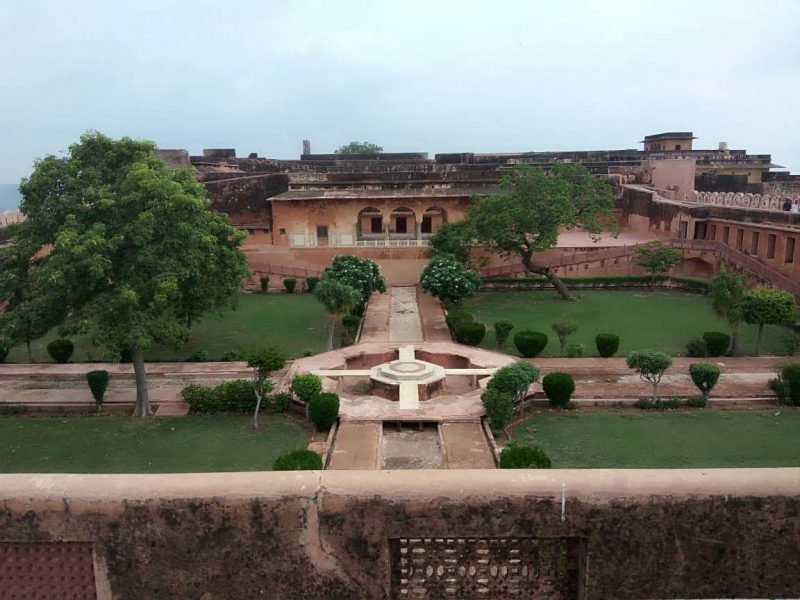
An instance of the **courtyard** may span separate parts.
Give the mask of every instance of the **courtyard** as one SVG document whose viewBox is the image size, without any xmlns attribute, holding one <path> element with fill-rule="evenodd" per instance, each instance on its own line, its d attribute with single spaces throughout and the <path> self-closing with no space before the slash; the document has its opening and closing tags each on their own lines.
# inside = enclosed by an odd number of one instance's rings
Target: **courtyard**
<svg viewBox="0 0 800 600">
<path fill-rule="evenodd" d="M 261 415 L 259 431 L 252 430 L 252 416 L 191 416 L 148 419 L 115 416 L 29 417 L 0 417 L 0 473 L 138 473 L 257 471 L 271 470 L 273 461 L 282 453 L 307 446 L 310 435 L 309 429 L 295 421 L 279 415 Z"/>
<path fill-rule="evenodd" d="M 777 407 L 766 410 L 719 410 L 675 411 L 652 413 L 632 410 L 604 412 L 564 411 L 547 411 L 535 414 L 513 428 L 512 440 L 539 446 L 550 456 L 554 468 L 731 468 L 758 467 L 797 467 L 800 463 L 800 411 L 787 407 Z"/>
<path fill-rule="evenodd" d="M 549 341 L 543 356 L 558 355 L 558 339 L 549 326 L 554 319 L 565 318 L 578 322 L 578 331 L 569 337 L 569 342 L 584 344 L 585 356 L 597 356 L 594 340 L 596 334 L 602 332 L 615 333 L 620 336 L 619 357 L 634 349 L 649 347 L 657 348 L 671 354 L 686 354 L 686 344 L 690 338 L 699 337 L 706 331 L 728 332 L 727 324 L 713 313 L 707 295 L 659 290 L 615 291 L 584 290 L 576 292 L 578 299 L 572 303 L 557 299 L 553 291 L 503 291 L 479 292 L 462 307 L 487 326 L 487 333 L 481 345 L 487 348 L 496 348 L 492 327 L 495 320 L 506 319 L 515 324 L 511 335 L 525 328 L 540 331 L 548 335 Z M 762 353 L 780 354 L 784 352 L 780 339 L 783 329 L 766 326 Z M 740 346 L 743 353 L 754 353 L 757 326 L 742 324 L 740 331 Z M 505 352 L 516 353 L 513 343 L 509 340 Z"/>
</svg>

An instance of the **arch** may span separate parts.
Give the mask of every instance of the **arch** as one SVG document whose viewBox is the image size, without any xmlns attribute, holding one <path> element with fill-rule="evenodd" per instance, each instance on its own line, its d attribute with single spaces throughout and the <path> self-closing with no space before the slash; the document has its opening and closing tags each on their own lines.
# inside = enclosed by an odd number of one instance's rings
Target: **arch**
<svg viewBox="0 0 800 600">
<path fill-rule="evenodd" d="M 420 227 L 421 235 L 432 235 L 436 233 L 443 223 L 447 223 L 447 212 L 441 207 L 437 206 L 433 206 L 428 208 L 424 211 Z"/>
<path fill-rule="evenodd" d="M 681 261 L 675 266 L 672 272 L 673 276 L 707 279 L 712 277 L 714 273 L 714 268 L 712 264 L 700 258 L 689 258 Z"/>
<path fill-rule="evenodd" d="M 359 211 L 357 219 L 356 227 L 358 239 L 373 239 L 384 236 L 385 226 L 382 212 L 378 209 L 374 207 L 368 206 Z"/>
<path fill-rule="evenodd" d="M 417 228 L 416 215 L 413 210 L 404 206 L 393 208 L 390 214 L 389 221 L 389 233 L 390 237 L 405 238 L 411 238 L 416 237 Z"/>
</svg>

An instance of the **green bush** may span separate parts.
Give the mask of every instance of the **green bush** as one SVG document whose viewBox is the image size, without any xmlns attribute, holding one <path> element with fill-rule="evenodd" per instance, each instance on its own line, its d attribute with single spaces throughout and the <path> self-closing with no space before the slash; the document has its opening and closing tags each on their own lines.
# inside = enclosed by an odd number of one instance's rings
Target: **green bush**
<svg viewBox="0 0 800 600">
<path fill-rule="evenodd" d="M 303 373 L 295 376 L 292 380 L 290 386 L 291 391 L 302 401 L 306 403 L 310 402 L 313 397 L 322 392 L 322 382 L 320 377 L 311 373 Z"/>
<path fill-rule="evenodd" d="M 96 404 L 98 412 L 102 406 L 104 399 L 104 395 L 107 389 L 109 382 L 109 374 L 107 370 L 93 370 L 86 373 L 87 382 Z"/>
<path fill-rule="evenodd" d="M 307 349 L 302 352 L 302 356 L 305 357 L 309 357 L 314 355 L 312 354 L 314 354 L 312 350 Z"/>
<path fill-rule="evenodd" d="M 311 420 L 319 431 L 328 431 L 336 421 L 338 417 L 340 402 L 338 395 L 331 393 L 319 393 L 311 399 L 308 408 L 308 415 Z"/>
<path fill-rule="evenodd" d="M 253 413 L 257 400 L 253 383 L 249 380 L 233 380 L 221 383 L 215 386 L 206 386 L 198 384 L 192 384 L 184 388 L 181 393 L 185 401 L 189 404 L 191 413 L 206 414 L 212 414 L 225 412 L 236 413 Z M 270 391 L 272 386 L 271 382 L 266 382 L 265 393 Z M 262 403 L 261 411 L 265 409 L 264 403 Z"/>
<path fill-rule="evenodd" d="M 463 322 L 470 322 L 474 321 L 473 315 L 465 311 L 457 311 L 448 311 L 446 318 L 446 323 L 452 336 L 454 336 L 458 325 Z"/>
<path fill-rule="evenodd" d="M 312 450 L 304 449 L 299 449 L 281 454 L 274 462 L 272 467 L 273 471 L 313 470 L 322 470 L 323 465 L 321 456 Z"/>
<path fill-rule="evenodd" d="M 547 345 L 548 341 L 548 337 L 544 333 L 528 330 L 523 330 L 515 334 L 513 340 L 515 346 L 523 357 L 530 358 L 538 356 L 544 349 Z"/>
<path fill-rule="evenodd" d="M 543 450 L 536 446 L 528 446 L 514 442 L 510 442 L 501 452 L 498 466 L 502 469 L 519 469 L 536 468 L 547 469 L 552 468 L 552 462 Z"/>
<path fill-rule="evenodd" d="M 795 331 L 790 331 L 781 336 L 781 342 L 783 345 L 786 352 L 789 356 L 793 356 L 800 351 L 800 334 Z M 0 358 L 0 362 L 2 362 L 2 358 Z"/>
<path fill-rule="evenodd" d="M 210 361 L 210 355 L 207 351 L 199 349 L 190 354 L 187 360 L 190 362 L 206 362 Z"/>
<path fill-rule="evenodd" d="M 782 385 L 782 394 L 778 394 L 779 399 L 783 403 L 797 406 L 800 405 L 800 363 L 794 363 L 782 367 L 779 380 Z"/>
<path fill-rule="evenodd" d="M 283 284 L 288 293 L 293 293 L 297 283 L 296 279 L 292 278 L 286 278 L 283 280 Z"/>
<path fill-rule="evenodd" d="M 542 381 L 542 386 L 551 406 L 560 407 L 566 406 L 569 402 L 575 390 L 575 385 L 573 377 L 570 374 L 561 372 L 554 372 L 545 376 Z"/>
<path fill-rule="evenodd" d="M 482 393 L 481 398 L 485 412 L 489 420 L 489 424 L 492 431 L 496 436 L 501 434 L 503 429 L 509 421 L 511 415 L 513 396 L 509 392 L 496 388 L 488 388 Z"/>
<path fill-rule="evenodd" d="M 689 365 L 689 373 L 693 382 L 700 391 L 707 401 L 711 391 L 717 383 L 720 376 L 721 370 L 717 365 L 706 363 L 694 363 Z"/>
<path fill-rule="evenodd" d="M 699 358 L 708 356 L 708 344 L 703 338 L 691 338 L 686 345 L 686 350 L 687 356 Z"/>
<path fill-rule="evenodd" d="M 4 361 L 8 355 L 9 351 L 8 347 L 4 342 L 0 342 L 0 363 L 4 362 Z"/>
<path fill-rule="evenodd" d="M 635 403 L 635 407 L 644 410 L 665 410 L 676 409 L 680 407 L 680 400 L 674 398 L 653 400 L 650 398 L 641 398 Z"/>
<path fill-rule="evenodd" d="M 74 351 L 74 345 L 69 339 L 63 338 L 59 338 L 48 343 L 46 347 L 48 353 L 55 362 L 63 364 L 68 362 Z"/>
<path fill-rule="evenodd" d="M 270 276 L 261 276 L 260 279 L 260 287 L 262 292 L 265 293 L 268 291 L 269 277 Z"/>
<path fill-rule="evenodd" d="M 481 323 L 473 321 L 459 323 L 455 332 L 455 340 L 459 343 L 471 346 L 478 346 L 483 339 L 486 333 L 486 327 Z"/>
<path fill-rule="evenodd" d="M 538 368 L 528 362 L 520 361 L 500 368 L 495 372 L 487 384 L 486 389 L 495 389 L 511 395 L 512 399 L 512 404 L 524 399 L 531 384 L 538 380 L 540 372 Z"/>
<path fill-rule="evenodd" d="M 606 358 L 611 357 L 619 350 L 620 338 L 618 335 L 611 333 L 598 333 L 595 338 L 595 343 L 600 356 Z"/>
<path fill-rule="evenodd" d="M 498 349 L 502 349 L 505 345 L 514 327 L 513 323 L 507 320 L 499 320 L 494 323 L 495 338 Z"/>
<path fill-rule="evenodd" d="M 711 331 L 703 333 L 702 338 L 707 343 L 708 356 L 713 357 L 723 356 L 727 354 L 731 343 L 731 337 L 728 333 Z"/>
<path fill-rule="evenodd" d="M 15 416 L 25 414 L 28 410 L 27 406 L 21 403 L 12 403 L 2 402 L 0 405 L 0 417 L 7 416 Z"/>
<path fill-rule="evenodd" d="M 584 345 L 580 343 L 571 343 L 566 345 L 565 351 L 568 358 L 578 358 L 584 356 Z"/>
<path fill-rule="evenodd" d="M 619 276 L 607 275 L 605 276 L 571 277 L 560 277 L 561 281 L 569 286 L 573 286 L 577 288 L 602 286 L 617 287 L 649 287 L 651 282 L 651 276 Z M 512 288 L 524 289 L 543 288 L 553 288 L 552 284 L 545 277 L 521 277 L 517 278 L 507 277 L 491 277 L 481 279 L 481 286 L 503 285 Z M 709 285 L 707 280 L 678 277 L 656 277 L 654 281 L 658 284 L 675 283 L 692 291 L 704 293 L 708 291 Z"/>
<path fill-rule="evenodd" d="M 341 322 L 345 332 L 347 345 L 354 343 L 362 318 L 356 315 L 348 314 L 343 316 Z"/>
<path fill-rule="evenodd" d="M 270 403 L 276 412 L 281 413 L 286 412 L 290 407 L 292 403 L 292 398 L 291 394 L 284 392 L 280 392 L 272 395 L 270 399 Z"/>
<path fill-rule="evenodd" d="M 227 351 L 221 356 L 220 361 L 225 362 L 234 362 L 243 361 L 244 357 L 242 353 L 238 351 L 232 350 Z"/>
<path fill-rule="evenodd" d="M 314 276 L 310 276 L 305 279 L 306 287 L 306 292 L 312 293 L 316 287 L 319 282 L 320 278 Z"/>
<path fill-rule="evenodd" d="M 688 398 L 686 402 L 688 407 L 697 408 L 705 408 L 708 402 L 706 398 L 702 396 L 694 396 Z"/>
</svg>

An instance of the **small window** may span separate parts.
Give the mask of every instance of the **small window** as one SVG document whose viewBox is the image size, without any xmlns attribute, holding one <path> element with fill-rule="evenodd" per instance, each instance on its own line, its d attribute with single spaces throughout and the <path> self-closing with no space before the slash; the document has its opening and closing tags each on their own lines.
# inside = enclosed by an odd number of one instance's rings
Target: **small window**
<svg viewBox="0 0 800 600">
<path fill-rule="evenodd" d="M 681 145 L 676 143 L 675 148 L 676 151 L 680 151 L 681 149 Z"/>
<path fill-rule="evenodd" d="M 372 217 L 370 223 L 371 228 L 370 232 L 373 234 L 378 234 L 382 233 L 382 217 Z"/>
<path fill-rule="evenodd" d="M 723 230 L 723 236 L 722 241 L 727 245 L 729 242 L 730 227 L 724 225 Z"/>
<path fill-rule="evenodd" d="M 773 259 L 775 255 L 776 239 L 776 234 L 768 234 L 767 251 L 767 259 Z"/>
<path fill-rule="evenodd" d="M 716 239 L 716 225 L 712 224 L 711 223 L 708 227 L 708 232 L 707 239 L 714 240 Z"/>
<path fill-rule="evenodd" d="M 743 249 L 743 240 L 744 230 L 740 229 L 738 231 L 737 229 L 736 240 L 736 249 L 740 251 L 744 250 Z"/>
<path fill-rule="evenodd" d="M 758 255 L 759 245 L 759 236 L 760 238 L 759 232 L 753 231 L 751 235 L 751 244 L 750 253 L 756 256 Z"/>
<path fill-rule="evenodd" d="M 788 237 L 786 241 L 785 254 L 785 263 L 794 263 L 795 243 L 795 238 Z"/>
<path fill-rule="evenodd" d="M 421 233 L 428 234 L 432 233 L 432 221 L 431 217 L 424 216 L 422 220 L 421 227 Z"/>
<path fill-rule="evenodd" d="M 282 235 L 286 235 L 286 229 L 284 228 L 280 228 L 279 230 L 279 234 Z"/>
</svg>

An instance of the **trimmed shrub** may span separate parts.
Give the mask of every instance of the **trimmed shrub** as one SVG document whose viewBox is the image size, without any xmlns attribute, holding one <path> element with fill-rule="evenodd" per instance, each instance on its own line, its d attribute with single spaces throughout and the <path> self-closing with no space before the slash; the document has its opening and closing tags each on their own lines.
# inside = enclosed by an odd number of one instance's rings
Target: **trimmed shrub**
<svg viewBox="0 0 800 600">
<path fill-rule="evenodd" d="M 322 470 L 323 466 L 321 455 L 311 450 L 305 449 L 298 449 L 281 455 L 273 462 L 272 471 L 314 470 Z"/>
<path fill-rule="evenodd" d="M 221 357 L 219 361 L 226 362 L 232 362 L 243 361 L 244 357 L 241 352 L 233 350 L 226 351 Z"/>
<path fill-rule="evenodd" d="M 305 279 L 305 288 L 307 292 L 312 293 L 316 287 L 319 282 L 320 278 L 314 276 L 310 276 Z"/>
<path fill-rule="evenodd" d="M 528 330 L 523 330 L 515 334 L 513 340 L 515 346 L 523 357 L 530 358 L 538 356 L 544 349 L 547 345 L 548 341 L 548 337 L 544 333 Z"/>
<path fill-rule="evenodd" d="M 187 360 L 190 362 L 207 362 L 210 360 L 210 356 L 207 351 L 198 349 L 191 354 L 190 355 Z"/>
<path fill-rule="evenodd" d="M 686 345 L 686 352 L 688 357 L 704 357 L 708 356 L 708 344 L 703 338 L 691 338 Z"/>
<path fill-rule="evenodd" d="M 578 330 L 578 323 L 574 320 L 563 318 L 553 320 L 550 326 L 559 339 L 560 353 L 562 355 L 566 354 L 567 337 Z"/>
<path fill-rule="evenodd" d="M 569 358 L 578 358 L 584 356 L 584 345 L 580 343 L 571 343 L 566 345 L 566 356 Z"/>
<path fill-rule="evenodd" d="M 270 403 L 276 412 L 282 413 L 288 410 L 292 403 L 292 398 L 291 394 L 284 392 L 280 392 L 282 393 L 277 393 L 271 396 Z"/>
<path fill-rule="evenodd" d="M 563 407 L 568 404 L 575 390 L 575 385 L 573 377 L 570 374 L 561 372 L 554 372 L 545 376 L 542 381 L 542 386 L 551 406 L 558 407 Z"/>
<path fill-rule="evenodd" d="M 486 328 L 484 324 L 474 321 L 467 322 L 462 322 L 458 324 L 455 334 L 455 340 L 459 343 L 471 346 L 478 346 L 485 336 Z"/>
<path fill-rule="evenodd" d="M 458 325 L 463 322 L 470 322 L 474 321 L 473 315 L 465 311 L 448 311 L 446 318 L 446 323 L 450 331 L 452 337 L 455 335 L 455 331 Z"/>
<path fill-rule="evenodd" d="M 293 293 L 296 286 L 297 280 L 294 278 L 286 278 L 283 280 L 283 284 L 288 293 Z"/>
<path fill-rule="evenodd" d="M 26 405 L 19 403 L 10 403 L 4 402 L 0 404 L 0 416 L 15 416 L 20 415 L 26 413 L 28 409 Z"/>
<path fill-rule="evenodd" d="M 4 362 L 4 361 L 7 357 L 9 352 L 9 348 L 4 344 L 6 343 L 0 342 L 0 363 Z"/>
<path fill-rule="evenodd" d="M 305 357 L 309 357 L 313 355 L 313 351 L 307 349 L 303 351 L 302 356 Z"/>
<path fill-rule="evenodd" d="M 703 333 L 702 338 L 707 343 L 708 356 L 713 357 L 723 356 L 727 354 L 731 343 L 731 337 L 728 333 L 711 331 Z"/>
<path fill-rule="evenodd" d="M 540 373 L 538 368 L 531 364 L 523 361 L 520 361 L 500 368 L 495 372 L 487 384 L 486 389 L 495 389 L 511 395 L 512 399 L 512 404 L 524 400 L 527 391 L 531 384 L 537 381 Z"/>
<path fill-rule="evenodd" d="M 261 276 L 260 279 L 260 287 L 262 292 L 265 293 L 268 291 L 269 277 L 267 276 Z"/>
<path fill-rule="evenodd" d="M 94 399 L 98 412 L 101 408 L 104 400 L 104 395 L 107 389 L 109 382 L 109 374 L 107 370 L 93 370 L 86 373 L 87 382 Z"/>
<path fill-rule="evenodd" d="M 313 397 L 322 392 L 322 382 L 320 377 L 311 373 L 304 373 L 294 376 L 290 385 L 290 389 L 299 399 L 305 403 L 310 402 Z"/>
<path fill-rule="evenodd" d="M 501 434 L 503 429 L 510 419 L 512 407 L 513 397 L 509 392 L 496 388 L 488 388 L 482 393 L 481 398 L 485 412 L 489 420 L 489 424 L 492 431 L 496 436 Z"/>
<path fill-rule="evenodd" d="M 665 410 L 676 409 L 680 407 L 680 402 L 677 398 L 651 400 L 651 398 L 641 398 L 635 403 L 635 407 L 644 410 Z"/>
<path fill-rule="evenodd" d="M 494 328 L 495 338 L 498 349 L 502 349 L 507 342 L 511 332 L 514 326 L 513 323 L 507 320 L 499 320 L 494 323 Z"/>
<path fill-rule="evenodd" d="M 717 383 L 720 376 L 720 369 L 717 365 L 706 363 L 694 363 L 689 365 L 689 373 L 692 380 L 696 387 L 702 392 L 703 398 L 707 401 L 711 391 Z"/>
<path fill-rule="evenodd" d="M 606 358 L 611 357 L 619 350 L 620 338 L 618 335 L 611 333 L 598 333 L 595 338 L 596 347 L 600 356 Z"/>
<path fill-rule="evenodd" d="M 206 414 L 213 414 L 222 412 L 241 413 L 253 413 L 257 400 L 253 383 L 249 380 L 232 380 L 213 386 L 205 386 L 198 384 L 192 384 L 184 388 L 181 393 L 185 401 L 189 404 L 191 413 Z M 265 387 L 265 393 L 271 391 L 272 383 L 268 381 Z M 261 410 L 265 408 L 263 402 Z"/>
<path fill-rule="evenodd" d="M 308 407 L 308 415 L 311 420 L 319 431 L 328 431 L 336 421 L 338 417 L 340 403 L 339 396 L 333 393 L 319 393 L 310 400 Z"/>
<path fill-rule="evenodd" d="M 702 396 L 694 396 L 688 398 L 686 402 L 688 407 L 697 408 L 705 408 L 708 402 L 706 398 Z"/>
<path fill-rule="evenodd" d="M 552 462 L 543 450 L 536 446 L 528 446 L 514 442 L 510 442 L 503 450 L 500 455 L 499 463 L 499 467 L 503 469 L 513 469 L 536 468 L 548 469 L 552 467 Z"/>
<path fill-rule="evenodd" d="M 48 343 L 46 347 L 48 353 L 55 362 L 63 364 L 68 362 L 74 351 L 74 345 L 69 339 L 63 338 L 59 338 Z"/>
<path fill-rule="evenodd" d="M 783 385 L 784 397 L 784 403 L 790 404 L 796 406 L 800 405 L 800 363 L 794 363 L 782 367 L 780 379 Z"/>
</svg>

